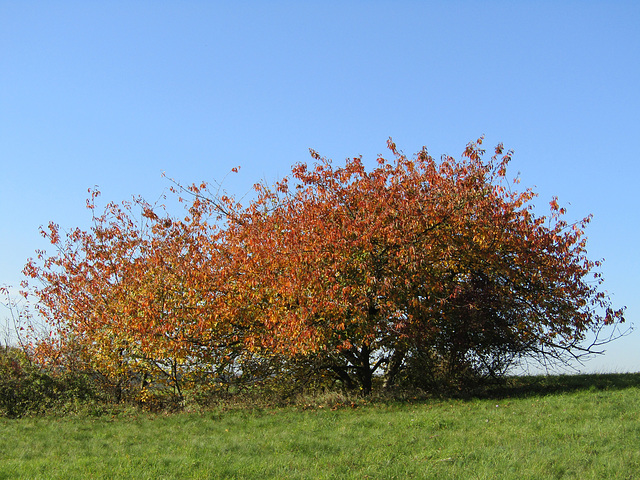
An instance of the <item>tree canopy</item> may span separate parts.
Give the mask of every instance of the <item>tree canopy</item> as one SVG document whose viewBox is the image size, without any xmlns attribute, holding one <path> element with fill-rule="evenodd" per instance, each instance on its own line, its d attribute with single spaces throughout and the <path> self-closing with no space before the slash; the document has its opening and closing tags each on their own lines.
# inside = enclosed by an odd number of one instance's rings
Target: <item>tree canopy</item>
<svg viewBox="0 0 640 480">
<path fill-rule="evenodd" d="M 512 154 L 499 145 L 486 161 L 481 139 L 468 145 L 459 160 L 447 156 L 435 161 L 425 148 L 409 159 L 389 140 L 390 159 L 379 157 L 375 168 L 368 171 L 361 157 L 353 158 L 338 167 L 312 150 L 313 164 L 294 165 L 290 176 L 271 186 L 256 184 L 256 197 L 245 205 L 205 183 L 173 189 L 186 204 L 186 216 L 176 217 L 141 200 L 107 205 L 103 214 L 96 214 L 95 191 L 87 205 L 93 213 L 93 227 L 87 231 L 77 229 L 65 234 L 53 222 L 43 233 L 58 251 L 50 256 L 42 252 L 24 268 L 27 275 L 42 282 L 29 290 L 38 297 L 39 313 L 51 324 L 53 336 L 35 342 L 34 349 L 42 362 L 75 363 L 99 373 L 116 387 L 130 386 L 132 378 L 167 382 L 179 396 L 190 382 L 221 384 L 242 377 L 252 382 L 274 380 L 303 383 L 313 378 L 334 379 L 346 387 L 371 392 L 378 377 L 387 389 L 405 383 L 426 387 L 441 378 L 463 379 L 502 375 L 522 360 L 560 361 L 594 351 L 586 336 L 624 321 L 623 309 L 615 309 L 602 289 L 598 261 L 588 259 L 584 229 L 591 217 L 568 223 L 565 211 L 553 197 L 548 215 L 539 217 L 533 208 L 534 191 L 517 191 L 517 180 L 509 181 L 506 173 Z"/>
</svg>

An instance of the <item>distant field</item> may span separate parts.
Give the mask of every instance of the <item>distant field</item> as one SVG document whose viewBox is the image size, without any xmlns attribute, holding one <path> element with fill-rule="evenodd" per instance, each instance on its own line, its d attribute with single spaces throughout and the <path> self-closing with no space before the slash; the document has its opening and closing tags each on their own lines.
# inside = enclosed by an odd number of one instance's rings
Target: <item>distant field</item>
<svg viewBox="0 0 640 480">
<path fill-rule="evenodd" d="M 181 479 L 239 479 L 243 478 L 320 479 L 388 479 L 421 478 L 454 479 L 640 479 L 640 373 L 572 377 L 522 378 L 482 399 L 457 400 L 435 399 L 411 403 L 378 402 L 349 405 L 314 404 L 307 406 L 267 409 L 237 409 L 167 415 L 125 414 L 88 417 L 0 419 L 0 479 L 86 479 L 90 478 Z"/>
</svg>

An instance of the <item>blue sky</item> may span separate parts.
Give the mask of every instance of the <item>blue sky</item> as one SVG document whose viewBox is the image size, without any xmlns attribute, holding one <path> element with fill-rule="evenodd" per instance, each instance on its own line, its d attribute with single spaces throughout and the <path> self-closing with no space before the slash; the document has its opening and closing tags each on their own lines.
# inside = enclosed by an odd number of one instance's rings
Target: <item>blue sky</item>
<svg viewBox="0 0 640 480">
<path fill-rule="evenodd" d="M 226 189 L 242 197 L 259 180 L 273 181 L 287 174 L 294 163 L 310 160 L 309 147 L 337 161 L 360 154 L 373 166 L 376 154 L 384 153 L 388 136 L 408 155 L 426 145 L 432 155 L 449 154 L 458 157 L 467 143 L 485 134 L 488 150 L 500 141 L 515 152 L 510 173 L 520 173 L 522 187 L 534 187 L 540 195 L 536 204 L 543 208 L 555 194 L 574 220 L 593 212 L 594 220 L 588 229 L 590 258 L 604 258 L 605 286 L 618 306 L 627 305 L 627 319 L 640 327 L 640 257 L 637 246 L 640 229 L 637 152 L 640 130 L 640 2 L 615 1 L 454 1 L 450 2 L 390 1 L 222 1 L 32 2 L 0 0 L 0 284 L 18 285 L 25 260 L 45 245 L 37 229 L 52 220 L 64 227 L 87 226 L 91 217 L 84 207 L 88 188 L 98 184 L 105 200 L 123 200 L 139 194 L 153 202 L 170 186 L 162 172 L 185 183 L 220 180 L 236 165 L 241 172 L 225 180 Z M 588 363 L 583 371 L 640 371 L 640 334 L 639 330 L 609 346 L 607 354 Z"/>
</svg>

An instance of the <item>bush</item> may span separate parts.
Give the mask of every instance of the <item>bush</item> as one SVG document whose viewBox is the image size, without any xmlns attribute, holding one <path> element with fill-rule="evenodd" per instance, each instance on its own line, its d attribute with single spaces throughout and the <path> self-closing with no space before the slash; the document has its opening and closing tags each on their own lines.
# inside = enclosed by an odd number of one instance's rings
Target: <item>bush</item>
<svg viewBox="0 0 640 480">
<path fill-rule="evenodd" d="M 14 418 L 32 414 L 59 411 L 68 412 L 70 404 L 78 404 L 97 399 L 98 395 L 90 379 L 84 375 L 64 372 L 54 375 L 31 363 L 24 351 L 11 347 L 5 347 L 0 350 L 0 416 Z"/>
</svg>

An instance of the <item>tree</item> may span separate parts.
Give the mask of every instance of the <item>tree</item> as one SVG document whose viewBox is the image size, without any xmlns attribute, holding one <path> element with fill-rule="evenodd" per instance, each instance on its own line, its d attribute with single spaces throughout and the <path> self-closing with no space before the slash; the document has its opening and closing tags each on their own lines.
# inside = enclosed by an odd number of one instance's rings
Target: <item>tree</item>
<svg viewBox="0 0 640 480">
<path fill-rule="evenodd" d="M 36 355 L 43 363 L 95 372 L 111 384 L 118 400 L 135 384 L 143 393 L 151 378 L 155 386 L 165 384 L 171 387 L 177 399 L 181 399 L 183 387 L 190 379 L 215 366 L 225 365 L 236 341 L 232 322 L 223 321 L 226 286 L 231 284 L 226 277 L 219 231 L 215 225 L 207 223 L 207 211 L 195 200 L 189 207 L 189 215 L 181 220 L 165 215 L 159 216 L 152 206 L 140 199 L 120 205 L 109 203 L 102 214 L 97 215 L 95 201 L 100 192 L 92 191 L 87 206 L 93 214 L 93 227 L 87 231 L 77 229 L 63 235 L 57 224 L 51 223 L 42 233 L 58 251 L 56 255 L 47 256 L 45 252 L 39 252 L 38 261 L 31 260 L 25 268 L 26 275 L 40 281 L 42 286 L 31 289 L 39 301 L 37 308 L 52 328 L 52 337 L 36 341 Z"/>
<path fill-rule="evenodd" d="M 192 382 L 244 380 L 255 383 L 299 380 L 313 376 L 331 376 L 348 388 L 358 387 L 368 395 L 378 375 L 389 389 L 402 377 L 422 386 L 434 379 L 500 376 L 520 360 L 560 361 L 594 351 L 594 345 L 583 345 L 588 333 L 623 322 L 623 309 L 616 310 L 600 287 L 599 262 L 588 260 L 583 230 L 591 217 L 572 224 L 563 219 L 567 212 L 552 198 L 548 216 L 535 216 L 532 190 L 517 191 L 505 174 L 512 155 L 500 145 L 486 162 L 481 139 L 468 145 L 460 160 L 447 156 L 436 162 L 425 148 L 409 159 L 390 141 L 391 160 L 379 157 L 377 166 L 369 172 L 359 156 L 338 167 L 312 150 L 315 165 L 297 164 L 291 175 L 272 186 L 256 185 L 256 197 L 245 206 L 203 183 L 175 191 L 188 192 L 185 218 L 175 218 L 139 199 L 132 203 L 108 204 L 103 215 L 96 215 L 95 191 L 87 205 L 93 213 L 93 228 L 64 234 L 53 222 L 44 233 L 59 253 L 30 261 L 24 272 L 43 283 L 32 291 L 40 299 L 39 310 L 56 334 L 36 346 L 41 359 L 98 371 L 118 392 L 136 382 L 165 383 L 179 399 Z"/>
<path fill-rule="evenodd" d="M 437 162 L 424 149 L 410 160 L 389 143 L 394 160 L 378 159 L 378 167 L 367 173 L 361 158 L 350 159 L 340 169 L 314 152 L 315 168 L 302 164 L 293 167 L 294 188 L 287 177 L 272 188 L 258 187 L 259 197 L 245 209 L 235 213 L 235 233 L 245 271 L 245 293 L 255 307 L 253 314 L 264 334 L 257 343 L 283 355 L 307 354 L 316 357 L 318 367 L 330 371 L 348 386 L 357 385 L 369 394 L 375 374 L 384 369 L 388 386 L 392 386 L 398 373 L 416 356 L 433 359 L 429 366 L 453 377 L 467 373 L 496 376 L 504 373 L 514 361 L 531 356 L 546 360 L 592 351 L 580 345 L 588 332 L 623 321 L 623 310 L 613 310 L 606 295 L 598 289 L 601 279 L 594 270 L 600 263 L 588 260 L 583 230 L 590 217 L 571 225 L 562 219 L 565 212 L 553 198 L 549 216 L 535 217 L 531 201 L 535 196 L 532 191 L 514 192 L 505 177 L 511 154 L 498 145 L 495 155 L 485 164 L 480 140 L 468 146 L 459 162 L 448 156 Z"/>
</svg>

